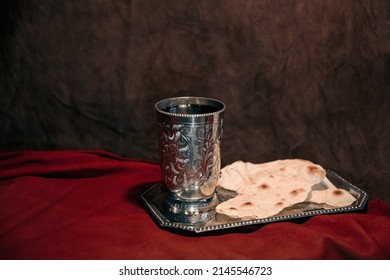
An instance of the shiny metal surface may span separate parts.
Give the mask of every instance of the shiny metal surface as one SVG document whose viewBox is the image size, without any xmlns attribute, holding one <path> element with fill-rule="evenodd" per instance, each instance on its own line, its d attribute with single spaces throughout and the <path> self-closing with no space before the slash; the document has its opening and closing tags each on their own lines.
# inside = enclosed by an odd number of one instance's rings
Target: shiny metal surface
<svg viewBox="0 0 390 280">
<path fill-rule="evenodd" d="M 240 227 L 251 226 L 268 223 L 277 222 L 320 215 L 331 214 L 355 211 L 359 211 L 364 209 L 368 200 L 368 194 L 360 189 L 331 170 L 327 170 L 327 178 L 337 187 L 346 190 L 357 199 L 352 205 L 344 207 L 333 207 L 328 205 L 305 202 L 297 204 L 285 209 L 276 215 L 261 219 L 246 220 L 238 219 L 233 219 L 226 216 L 215 213 L 215 211 L 208 211 L 206 215 L 202 218 L 202 223 L 199 223 L 199 219 L 195 219 L 196 222 L 190 220 L 184 221 L 179 221 L 168 214 L 165 209 L 164 204 L 168 195 L 163 189 L 163 185 L 159 183 L 152 186 L 141 196 L 141 200 L 160 226 L 164 227 L 177 229 L 199 233 Z M 217 187 L 216 193 L 219 203 L 231 198 L 236 194 Z"/>
<path fill-rule="evenodd" d="M 215 207 L 217 203 L 215 192 L 220 174 L 220 146 L 225 106 L 222 102 L 213 99 L 200 97 L 179 97 L 166 99 L 156 103 L 155 107 L 157 112 L 160 158 L 160 166 L 162 183 L 168 196 L 165 202 L 166 209 L 171 217 L 181 221 L 201 222 L 207 216 L 207 212 Z"/>
</svg>

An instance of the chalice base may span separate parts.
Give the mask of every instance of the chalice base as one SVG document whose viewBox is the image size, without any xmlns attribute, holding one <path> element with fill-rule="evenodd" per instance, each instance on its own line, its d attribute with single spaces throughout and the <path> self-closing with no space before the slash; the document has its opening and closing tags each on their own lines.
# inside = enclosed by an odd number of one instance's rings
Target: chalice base
<svg viewBox="0 0 390 280">
<path fill-rule="evenodd" d="M 164 203 L 164 207 L 166 211 L 165 216 L 173 222 L 188 224 L 195 224 L 204 223 L 208 221 L 218 203 L 217 195 L 215 194 L 210 197 L 200 200 L 193 201 L 189 200 L 179 200 L 172 197 L 168 195 Z"/>
</svg>

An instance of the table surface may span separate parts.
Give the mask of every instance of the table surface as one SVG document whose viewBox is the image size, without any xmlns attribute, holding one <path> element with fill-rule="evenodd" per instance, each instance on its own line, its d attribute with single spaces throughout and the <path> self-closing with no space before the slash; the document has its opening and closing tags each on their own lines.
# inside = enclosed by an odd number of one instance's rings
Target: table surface
<svg viewBox="0 0 390 280">
<path fill-rule="evenodd" d="M 286 221 L 199 234 L 172 229 L 162 228 L 156 223 L 140 201 L 141 194 L 160 179 L 159 166 L 155 163 L 125 158 L 103 151 L 16 151 L 0 153 L 0 259 L 193 259 L 355 259 L 390 259 L 390 206 L 377 199 L 369 200 L 367 206 L 363 211 L 328 215 L 321 215 L 303 219 Z"/>
</svg>

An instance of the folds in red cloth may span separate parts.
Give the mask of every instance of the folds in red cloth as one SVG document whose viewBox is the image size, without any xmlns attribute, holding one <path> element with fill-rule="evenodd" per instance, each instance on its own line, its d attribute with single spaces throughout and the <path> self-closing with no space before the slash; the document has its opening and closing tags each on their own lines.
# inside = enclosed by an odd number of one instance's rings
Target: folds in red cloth
<svg viewBox="0 0 390 280">
<path fill-rule="evenodd" d="M 141 193 L 160 179 L 158 164 L 123 158 L 104 151 L 19 151 L 0 154 L 0 259 L 215 259 L 390 259 L 390 207 L 379 200 L 370 200 L 366 211 L 362 212 L 315 216 L 304 220 L 294 220 L 267 224 L 249 228 L 242 228 L 199 235 L 160 228 L 149 215 L 140 202 Z"/>
</svg>

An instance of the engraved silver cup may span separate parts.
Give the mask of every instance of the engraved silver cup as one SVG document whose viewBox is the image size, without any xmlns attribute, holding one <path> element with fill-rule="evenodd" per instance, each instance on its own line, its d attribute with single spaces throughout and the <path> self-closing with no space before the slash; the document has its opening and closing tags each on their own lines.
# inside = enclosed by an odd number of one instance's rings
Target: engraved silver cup
<svg viewBox="0 0 390 280">
<path fill-rule="evenodd" d="M 202 222 L 207 219 L 208 213 L 217 205 L 217 199 L 215 192 L 220 174 L 220 146 L 225 105 L 218 100 L 201 97 L 177 97 L 158 101 L 155 106 L 157 113 L 159 136 L 160 166 L 162 183 L 168 195 L 165 204 L 168 216 L 177 222 L 190 223 Z"/>
</svg>

